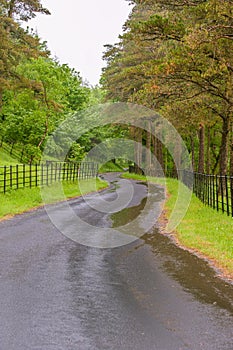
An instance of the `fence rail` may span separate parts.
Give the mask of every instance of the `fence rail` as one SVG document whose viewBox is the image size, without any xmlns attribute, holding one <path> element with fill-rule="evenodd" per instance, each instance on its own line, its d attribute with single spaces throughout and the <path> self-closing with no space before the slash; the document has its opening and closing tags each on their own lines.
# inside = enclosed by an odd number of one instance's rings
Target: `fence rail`
<svg viewBox="0 0 233 350">
<path fill-rule="evenodd" d="M 189 188 L 191 181 L 191 176 L 193 180 L 193 191 L 196 196 L 205 204 L 211 207 L 228 215 L 233 217 L 233 176 L 212 175 L 194 172 L 194 173 L 183 171 L 183 181 Z"/>
<path fill-rule="evenodd" d="M 5 193 L 13 189 L 18 189 L 28 187 L 30 188 L 40 186 L 46 185 L 50 185 L 56 182 L 67 181 L 74 181 L 78 179 L 88 179 L 96 177 L 98 174 L 98 164 L 93 162 L 72 163 L 68 162 L 45 162 L 47 163 L 35 164 L 36 165 L 30 164 L 29 165 L 23 164 L 4 166 L 0 167 L 0 192 Z"/>
<path fill-rule="evenodd" d="M 0 147 L 9 153 L 12 157 L 16 159 L 21 163 L 30 164 L 28 163 L 33 163 L 35 164 L 40 162 L 40 158 L 39 157 L 30 155 L 27 150 L 25 145 L 21 144 L 11 140 L 6 140 L 4 137 L 0 136 Z"/>
</svg>

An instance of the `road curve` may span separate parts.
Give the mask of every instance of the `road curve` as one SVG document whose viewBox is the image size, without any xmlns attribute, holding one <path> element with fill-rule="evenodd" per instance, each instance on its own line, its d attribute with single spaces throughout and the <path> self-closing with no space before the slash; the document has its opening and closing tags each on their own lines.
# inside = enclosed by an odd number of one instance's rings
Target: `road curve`
<svg viewBox="0 0 233 350">
<path fill-rule="evenodd" d="M 0 350 L 167 350 L 233 350 L 233 286 L 217 278 L 207 263 L 178 248 L 167 238 L 159 234 L 156 228 L 131 244 L 113 249 L 100 249 L 83 246 L 63 236 L 51 223 L 44 208 L 21 215 L 0 223 Z M 81 198 L 70 201 L 74 211 L 94 225 L 120 225 L 135 215 L 144 205 L 147 190 L 145 186 L 132 182 L 137 191 L 128 208 L 110 218 L 91 209 Z M 114 185 L 101 193 L 108 200 L 115 197 Z M 108 180 L 117 185 L 119 180 L 111 175 Z M 90 198 L 95 201 L 95 194 L 90 194 Z M 157 192 L 161 193 L 161 188 L 157 187 Z M 158 196 L 158 202 L 163 197 Z"/>
</svg>

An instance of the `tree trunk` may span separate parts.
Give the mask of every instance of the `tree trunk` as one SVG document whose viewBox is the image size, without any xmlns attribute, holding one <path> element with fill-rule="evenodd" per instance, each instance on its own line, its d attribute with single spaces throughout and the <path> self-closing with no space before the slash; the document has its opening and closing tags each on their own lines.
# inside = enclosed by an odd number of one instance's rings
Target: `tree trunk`
<svg viewBox="0 0 233 350">
<path fill-rule="evenodd" d="M 230 119 L 231 118 L 227 117 L 223 119 L 222 131 L 222 135 L 220 151 L 220 165 L 219 163 L 220 169 L 220 175 L 225 175 L 227 174 L 228 160 L 228 145 L 229 141 L 228 139 L 230 128 Z"/>
<path fill-rule="evenodd" d="M 135 173 L 138 174 L 142 174 L 141 165 L 142 167 L 142 129 L 137 127 L 136 129 L 135 127 L 135 148 L 134 146 L 135 152 Z"/>
<path fill-rule="evenodd" d="M 181 145 L 181 141 L 178 137 L 175 143 L 174 156 L 174 161 L 173 175 L 174 177 L 178 177 L 178 176 L 182 175 L 182 169 L 183 171 L 181 164 L 181 156 L 182 150 Z"/>
<path fill-rule="evenodd" d="M 149 121 L 151 120 L 147 121 L 147 125 L 146 138 L 146 167 L 147 171 L 149 171 L 150 172 L 152 164 L 151 161 L 151 121 Z"/>
<path fill-rule="evenodd" d="M 203 124 L 200 124 L 199 135 L 199 150 L 198 167 L 198 172 L 200 173 L 204 173 L 205 157 L 204 147 L 205 145 L 205 129 Z"/>
<path fill-rule="evenodd" d="M 162 168 L 164 174 L 164 164 L 163 151 L 163 147 L 162 142 L 158 139 L 156 139 L 156 143 L 157 155 L 157 159 L 159 163 L 161 168 Z M 165 175 L 159 173 L 158 175 L 160 176 Z"/>
<path fill-rule="evenodd" d="M 157 154 L 156 139 L 154 133 L 151 136 L 151 143 L 152 149 L 152 153 L 154 157 L 152 158 L 154 158 L 152 162 L 153 174 L 151 175 L 156 176 L 157 165 L 156 162 L 157 158 Z"/>
<path fill-rule="evenodd" d="M 191 149 L 192 163 L 192 167 L 194 171 L 196 170 L 195 163 L 195 150 L 194 137 L 192 136 L 190 136 L 191 145 Z"/>
<path fill-rule="evenodd" d="M 233 176 L 233 124 L 232 122 L 231 131 L 231 139 L 230 154 L 230 176 Z"/>
<path fill-rule="evenodd" d="M 210 131 L 210 127 L 208 127 L 207 132 L 207 142 L 206 157 L 206 173 L 209 174 L 210 174 L 210 144 L 211 138 L 210 140 L 211 136 Z"/>
</svg>

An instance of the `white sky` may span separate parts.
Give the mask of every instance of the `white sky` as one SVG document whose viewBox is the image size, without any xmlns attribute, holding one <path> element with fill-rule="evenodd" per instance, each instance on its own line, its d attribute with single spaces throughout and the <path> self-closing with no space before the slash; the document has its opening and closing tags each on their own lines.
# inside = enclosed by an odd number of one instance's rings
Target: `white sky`
<svg viewBox="0 0 233 350">
<path fill-rule="evenodd" d="M 104 64 L 102 60 L 102 54 L 104 50 L 103 44 L 113 44 L 118 41 L 118 37 L 122 32 L 122 27 L 126 20 L 132 8 L 126 0 L 42 0 L 42 5 L 51 11 L 51 16 L 39 15 L 26 25 L 37 30 L 40 37 L 47 42 L 52 55 L 57 57 L 61 63 L 67 63 L 71 67 L 80 72 L 81 77 L 92 85 L 98 84 L 102 68 Z"/>
</svg>

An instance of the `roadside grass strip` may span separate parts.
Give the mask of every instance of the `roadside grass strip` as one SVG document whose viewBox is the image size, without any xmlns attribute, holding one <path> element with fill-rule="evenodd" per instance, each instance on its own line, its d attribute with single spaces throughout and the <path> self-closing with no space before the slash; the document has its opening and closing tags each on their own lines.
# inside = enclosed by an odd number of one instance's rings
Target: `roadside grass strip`
<svg viewBox="0 0 233 350">
<path fill-rule="evenodd" d="M 211 208 L 205 205 L 193 194 L 187 211 L 184 217 L 176 229 L 175 238 L 178 244 L 206 258 L 217 268 L 224 272 L 226 277 L 233 278 L 233 218 L 229 217 L 221 212 Z M 165 206 L 165 214 L 168 219 L 177 201 L 178 186 L 179 182 L 175 179 L 166 178 L 166 179 L 147 177 L 148 181 L 162 185 L 166 184 L 167 198 Z M 146 177 L 127 173 L 122 177 L 138 180 L 146 181 Z"/>
<path fill-rule="evenodd" d="M 41 195 L 40 188 L 35 187 L 33 188 L 25 188 L 16 190 L 12 190 L 4 194 L 0 192 L 0 218 L 7 218 L 16 214 L 19 214 L 29 210 L 44 205 Z M 63 189 L 66 199 L 77 197 L 89 193 L 101 190 L 108 187 L 108 183 L 97 178 L 98 179 L 91 179 L 68 182 L 66 181 L 63 182 Z M 55 183 L 49 187 L 50 197 L 49 203 L 55 203 L 64 200 L 64 196 L 60 190 L 60 184 Z"/>
</svg>

